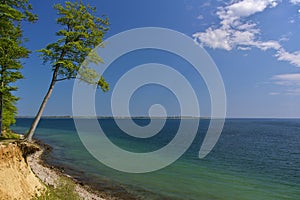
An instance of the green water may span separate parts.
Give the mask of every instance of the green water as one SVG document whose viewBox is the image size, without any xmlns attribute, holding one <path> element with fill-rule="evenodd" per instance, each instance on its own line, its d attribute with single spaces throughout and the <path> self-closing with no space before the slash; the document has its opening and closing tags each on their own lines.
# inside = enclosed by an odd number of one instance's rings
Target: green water
<svg viewBox="0 0 300 200">
<path fill-rule="evenodd" d="M 204 159 L 198 159 L 198 151 L 203 139 L 203 134 L 207 128 L 208 120 L 201 121 L 198 135 L 194 142 L 184 156 L 171 165 L 159 171 L 143 174 L 130 174 L 117 171 L 105 166 L 91 156 L 83 146 L 76 132 L 73 121 L 69 119 L 44 119 L 40 124 L 36 136 L 54 148 L 47 160 L 52 164 L 64 167 L 67 173 L 85 182 L 96 186 L 101 190 L 106 190 L 112 193 L 119 192 L 114 185 L 120 185 L 130 193 L 142 199 L 216 199 L 225 200 L 229 199 L 244 200 L 292 199 L 296 200 L 300 199 L 300 120 L 258 119 L 241 119 L 227 120 L 221 137 L 213 151 Z M 143 142 L 139 140 L 135 140 L 125 135 L 117 128 L 112 119 L 100 121 L 114 143 L 125 148 L 137 151 L 144 151 L 150 148 L 156 148 L 169 139 L 163 137 L 174 137 L 169 133 L 179 125 L 176 120 L 166 124 L 165 133 L 151 141 Z M 21 132 L 28 129 L 31 119 L 18 119 L 15 130 Z"/>
</svg>

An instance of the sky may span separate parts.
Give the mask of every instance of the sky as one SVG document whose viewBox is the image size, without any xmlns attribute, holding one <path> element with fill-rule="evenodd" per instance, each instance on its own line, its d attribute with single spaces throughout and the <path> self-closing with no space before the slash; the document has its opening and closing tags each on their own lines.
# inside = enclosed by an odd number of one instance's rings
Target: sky
<svg viewBox="0 0 300 200">
<path fill-rule="evenodd" d="M 189 0 L 153 0 L 149 1 L 141 0 L 84 0 L 83 2 L 97 7 L 97 15 L 107 15 L 110 21 L 110 29 L 104 38 L 108 38 L 123 31 L 144 27 L 159 27 L 171 29 L 182 33 L 194 40 L 196 44 L 204 48 L 209 54 L 218 68 L 223 79 L 227 97 L 227 117 L 290 118 L 300 118 L 300 112 L 300 17 L 300 0 L 231 0 L 227 1 L 213 0 L 209 1 Z M 55 34 L 61 27 L 56 24 L 56 11 L 52 8 L 54 4 L 65 2 L 59 0 L 43 1 L 31 0 L 34 11 L 40 18 L 35 24 L 23 23 L 24 35 L 28 40 L 25 45 L 33 52 L 29 58 L 24 60 L 24 69 L 22 69 L 25 78 L 16 83 L 19 89 L 15 94 L 21 98 L 17 104 L 20 116 L 34 116 L 49 86 L 51 75 L 51 66 L 44 64 L 36 51 L 57 40 Z M 210 97 L 204 82 L 200 76 L 195 76 L 192 68 L 189 64 L 173 55 L 155 50 L 146 50 L 139 52 L 135 52 L 119 58 L 103 75 L 111 86 L 111 90 L 107 93 L 97 92 L 97 115 L 105 116 L 111 115 L 110 102 L 114 84 L 123 73 L 137 65 L 152 62 L 167 64 L 186 76 L 193 86 L 200 103 L 201 116 L 210 116 Z M 151 105 L 160 103 L 164 105 L 169 115 L 179 115 L 179 104 L 174 95 L 166 88 L 156 85 L 146 85 L 135 92 L 131 98 L 129 107 L 133 115 L 146 115 Z M 72 115 L 72 99 L 73 81 L 65 81 L 57 83 L 43 115 Z"/>
</svg>

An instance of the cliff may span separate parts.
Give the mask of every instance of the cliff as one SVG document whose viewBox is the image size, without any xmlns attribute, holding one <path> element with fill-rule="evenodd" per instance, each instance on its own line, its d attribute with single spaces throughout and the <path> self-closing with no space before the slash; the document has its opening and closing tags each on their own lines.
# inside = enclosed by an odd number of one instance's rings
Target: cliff
<svg viewBox="0 0 300 200">
<path fill-rule="evenodd" d="M 3 141 L 0 145 L 0 200 L 20 199 L 21 200 L 30 199 L 37 194 L 38 194 L 45 189 L 45 187 L 38 178 L 34 175 L 29 166 L 26 160 L 27 155 L 36 151 L 38 147 L 24 143 L 19 143 L 13 142 L 4 144 Z"/>
</svg>

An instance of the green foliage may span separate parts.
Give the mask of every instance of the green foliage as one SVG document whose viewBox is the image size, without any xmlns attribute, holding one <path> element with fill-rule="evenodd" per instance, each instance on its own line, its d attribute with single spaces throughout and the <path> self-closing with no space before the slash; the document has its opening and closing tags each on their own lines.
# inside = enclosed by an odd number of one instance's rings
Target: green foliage
<svg viewBox="0 0 300 200">
<path fill-rule="evenodd" d="M 70 179 L 62 177 L 59 181 L 59 183 L 58 187 L 54 188 L 55 187 L 48 187 L 46 192 L 42 195 L 38 197 L 36 197 L 32 200 L 79 200 L 81 199 L 78 194 L 74 191 L 75 187 L 75 183 L 70 180 Z"/>
<path fill-rule="evenodd" d="M 44 63 L 50 63 L 54 72 L 54 76 L 55 82 L 68 79 L 75 79 L 79 72 L 79 78 L 88 83 L 98 85 L 103 91 L 107 91 L 109 88 L 103 77 L 99 76 L 94 70 L 89 68 L 84 64 L 88 63 L 83 61 L 88 57 L 90 62 L 99 63 L 103 62 L 99 55 L 92 50 L 98 45 L 102 43 L 104 35 L 108 30 L 109 21 L 107 17 L 100 18 L 95 16 L 96 9 L 88 5 L 86 6 L 81 2 L 71 2 L 67 1 L 64 6 L 58 4 L 53 7 L 58 11 L 59 17 L 56 22 L 64 28 L 60 30 L 55 34 L 61 38 L 55 42 L 46 46 L 46 48 L 39 50 L 44 61 Z M 84 68 L 80 69 L 81 65 Z"/>
<path fill-rule="evenodd" d="M 15 106 L 15 104 L 18 99 L 17 97 L 13 96 L 11 92 L 17 90 L 17 87 L 11 84 L 24 77 L 19 71 L 23 67 L 20 59 L 27 58 L 30 52 L 23 46 L 24 40 L 20 23 L 24 21 L 34 22 L 38 17 L 31 12 L 32 8 L 28 1 L 29 0 L 0 0 L 0 108 L 3 120 L 2 121 L 4 130 L 8 131 L 11 124 L 16 122 L 14 118 L 17 113 L 17 109 Z M 3 105 L 1 105 L 2 100 L 3 98 Z"/>
<path fill-rule="evenodd" d="M 31 12 L 32 10 L 32 6 L 29 2 L 28 0 L 0 0 L 0 16 L 1 22 L 3 22 L 2 19 L 7 20 L 19 21 L 19 22 L 23 20 L 31 22 L 37 20 L 37 15 L 36 15 Z"/>
<path fill-rule="evenodd" d="M 19 140 L 20 139 L 20 135 L 18 134 L 12 133 L 14 132 L 8 131 L 10 132 L 4 132 L 3 137 L 5 139 L 14 139 Z"/>
<path fill-rule="evenodd" d="M 15 26 L 11 24 L 11 29 L 4 31 L 2 31 L 0 41 L 0 64 L 1 68 L 0 73 L 0 90 L 4 95 L 8 91 L 14 91 L 18 88 L 9 84 L 16 82 L 19 79 L 23 78 L 23 77 L 19 70 L 23 67 L 20 59 L 28 57 L 29 51 L 25 47 L 21 46 L 22 42 L 22 37 L 23 37 L 21 29 L 19 25 Z"/>
<path fill-rule="evenodd" d="M 14 96 L 9 92 L 3 96 L 3 113 L 2 128 L 7 132 L 11 131 L 10 130 L 10 127 L 11 125 L 16 123 L 15 117 L 17 114 L 17 109 L 15 105 L 15 104 L 18 99 L 18 98 Z"/>
</svg>

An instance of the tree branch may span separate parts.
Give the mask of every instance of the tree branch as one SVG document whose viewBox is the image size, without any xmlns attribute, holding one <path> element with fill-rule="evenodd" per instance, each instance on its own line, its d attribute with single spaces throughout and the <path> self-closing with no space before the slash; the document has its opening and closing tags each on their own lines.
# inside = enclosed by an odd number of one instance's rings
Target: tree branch
<svg viewBox="0 0 300 200">
<path fill-rule="evenodd" d="M 77 77 L 65 77 L 67 78 L 56 79 L 55 82 L 57 82 L 69 79 L 75 79 Z"/>
</svg>

